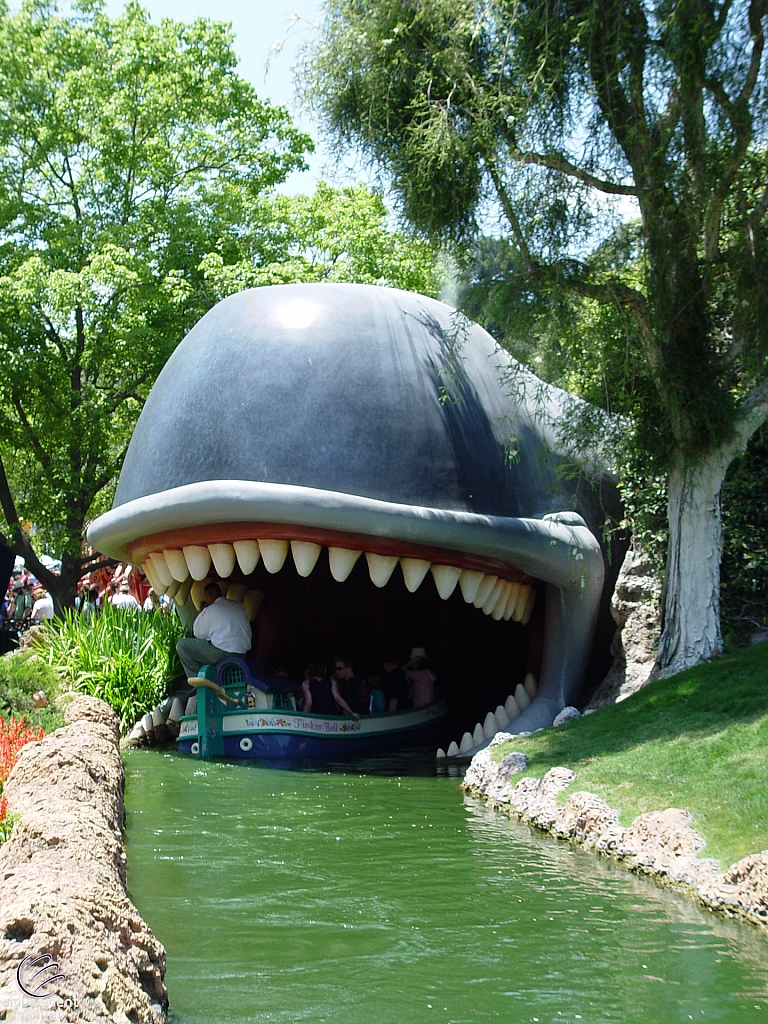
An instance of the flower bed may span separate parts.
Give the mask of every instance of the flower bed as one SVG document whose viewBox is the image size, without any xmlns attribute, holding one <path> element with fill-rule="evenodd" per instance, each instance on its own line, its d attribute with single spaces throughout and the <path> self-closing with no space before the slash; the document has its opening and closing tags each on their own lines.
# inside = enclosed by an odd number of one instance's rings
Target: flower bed
<svg viewBox="0 0 768 1024">
<path fill-rule="evenodd" d="M 17 720 L 13 718 L 5 719 L 0 716 L 0 843 L 7 839 L 10 834 L 13 823 L 8 813 L 7 799 L 2 794 L 2 789 L 15 763 L 21 748 L 28 743 L 41 740 L 45 734 L 40 726 L 29 727 L 24 716 Z"/>
</svg>

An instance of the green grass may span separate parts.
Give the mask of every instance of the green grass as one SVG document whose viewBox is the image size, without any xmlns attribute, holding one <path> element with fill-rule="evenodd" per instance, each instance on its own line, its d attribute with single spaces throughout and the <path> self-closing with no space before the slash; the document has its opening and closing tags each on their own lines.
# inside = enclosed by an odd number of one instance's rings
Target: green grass
<svg viewBox="0 0 768 1024">
<path fill-rule="evenodd" d="M 578 776 L 562 800 L 575 790 L 593 791 L 619 810 L 624 826 L 640 813 L 677 806 L 693 813 L 695 827 L 708 843 L 703 855 L 716 857 L 723 868 L 746 855 L 768 849 L 768 641 L 663 680 L 655 681 L 626 701 L 570 723 L 494 748 L 494 760 L 514 749 L 525 753 L 530 763 L 526 775 L 539 777 L 555 765 L 570 767 Z"/>
</svg>

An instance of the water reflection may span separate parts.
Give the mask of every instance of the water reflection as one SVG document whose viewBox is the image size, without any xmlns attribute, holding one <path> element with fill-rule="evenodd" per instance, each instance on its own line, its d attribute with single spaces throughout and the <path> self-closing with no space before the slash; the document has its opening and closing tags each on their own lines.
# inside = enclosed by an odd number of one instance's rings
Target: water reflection
<svg viewBox="0 0 768 1024">
<path fill-rule="evenodd" d="M 339 757 L 331 761 L 327 757 L 292 759 L 288 758 L 257 761 L 235 762 L 246 769 L 281 771 L 297 771 L 313 773 L 355 773 L 376 776 L 416 776 L 425 777 L 444 776 L 462 779 L 467 766 L 455 764 L 443 766 L 436 763 L 434 744 L 404 747 L 379 755 Z"/>
<path fill-rule="evenodd" d="M 342 1024 L 409 1024 L 418 1022 L 553 1021 L 629 1022 L 715 1020 L 731 1024 L 768 1019 L 765 937 L 746 926 L 700 912 L 687 898 L 659 890 L 653 883 L 492 812 L 481 802 L 462 796 L 455 779 L 428 774 L 416 754 L 366 764 L 349 762 L 298 771 L 230 763 L 205 763 L 145 750 L 127 756 L 129 887 L 134 900 L 169 952 L 168 978 L 174 1023 L 332 1021 Z"/>
</svg>

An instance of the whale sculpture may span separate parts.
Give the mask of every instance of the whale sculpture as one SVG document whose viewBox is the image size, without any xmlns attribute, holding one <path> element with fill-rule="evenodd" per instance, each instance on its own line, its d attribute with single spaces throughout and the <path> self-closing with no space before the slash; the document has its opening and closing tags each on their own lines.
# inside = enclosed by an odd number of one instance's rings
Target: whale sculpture
<svg viewBox="0 0 768 1024">
<path fill-rule="evenodd" d="M 596 513 L 559 473 L 554 423 L 571 397 L 520 369 L 486 332 L 443 303 L 415 294 L 375 286 L 325 283 L 265 287 L 234 294 L 211 309 L 184 338 L 159 376 L 142 410 L 124 461 L 112 509 L 91 524 L 87 538 L 98 551 L 142 566 L 157 589 L 176 595 L 177 604 L 192 616 L 206 579 L 220 578 L 256 619 L 256 650 L 288 658 L 288 641 L 306 658 L 323 642 L 364 642 L 381 657 L 388 645 L 426 642 L 453 703 L 498 708 L 531 671 L 538 680 L 535 698 L 514 722 L 514 732 L 549 726 L 559 711 L 576 699 L 590 648 L 604 576 Z"/>
</svg>

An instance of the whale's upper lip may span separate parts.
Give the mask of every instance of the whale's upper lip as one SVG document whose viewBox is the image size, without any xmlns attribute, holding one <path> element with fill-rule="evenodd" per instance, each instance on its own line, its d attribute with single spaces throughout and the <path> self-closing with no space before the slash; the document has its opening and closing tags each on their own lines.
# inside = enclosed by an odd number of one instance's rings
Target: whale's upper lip
<svg viewBox="0 0 768 1024">
<path fill-rule="evenodd" d="M 232 522 L 284 523 L 384 538 L 472 554 L 509 563 L 525 573 L 562 588 L 584 587 L 584 578 L 602 577 L 603 565 L 598 542 L 577 513 L 559 512 L 540 520 L 494 516 L 393 503 L 352 494 L 293 485 L 233 480 L 189 484 L 126 502 L 95 520 L 88 529 L 88 541 L 98 550 L 121 560 L 132 560 L 129 549 L 137 540 L 170 530 Z"/>
</svg>

